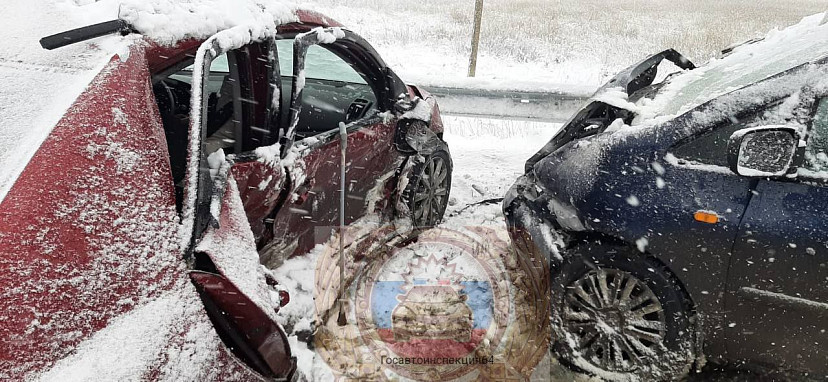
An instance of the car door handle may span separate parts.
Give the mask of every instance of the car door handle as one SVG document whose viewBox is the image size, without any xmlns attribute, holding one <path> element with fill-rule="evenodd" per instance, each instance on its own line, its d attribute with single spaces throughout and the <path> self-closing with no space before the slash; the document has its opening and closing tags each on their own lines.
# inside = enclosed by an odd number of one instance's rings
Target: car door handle
<svg viewBox="0 0 828 382">
<path fill-rule="evenodd" d="M 297 196 L 294 200 L 294 204 L 299 205 L 304 204 L 308 197 L 312 188 L 312 182 L 308 181 L 297 187 L 294 193 Z"/>
</svg>

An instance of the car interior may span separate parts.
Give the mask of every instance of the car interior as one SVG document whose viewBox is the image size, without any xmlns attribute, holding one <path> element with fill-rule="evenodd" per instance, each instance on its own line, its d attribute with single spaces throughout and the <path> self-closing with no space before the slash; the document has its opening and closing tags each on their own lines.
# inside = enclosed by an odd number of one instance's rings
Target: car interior
<svg viewBox="0 0 828 382">
<path fill-rule="evenodd" d="M 357 120 L 376 110 L 377 98 L 372 88 L 365 80 L 366 76 L 330 50 L 318 45 L 309 46 L 305 63 L 305 86 L 303 90 L 302 109 L 296 130 L 296 139 L 299 140 L 338 128 L 340 122 L 347 123 Z M 277 46 L 282 84 L 282 107 L 289 107 L 290 90 L 294 82 L 293 71 L 293 39 L 277 40 Z M 286 119 L 282 122 L 287 125 L 288 114 L 284 112 Z"/>
<path fill-rule="evenodd" d="M 206 86 L 208 99 L 205 150 L 208 154 L 222 148 L 226 154 L 238 153 L 275 143 L 279 127 L 266 128 L 267 103 L 257 101 L 267 97 L 266 83 L 269 70 L 265 65 L 246 65 L 267 56 L 262 44 L 256 44 L 258 49 L 245 48 L 223 54 L 212 61 Z M 305 84 L 301 101 L 302 109 L 296 129 L 296 141 L 338 128 L 339 124 L 355 121 L 377 110 L 377 95 L 366 80 L 367 76 L 333 52 L 323 47 L 316 45 L 309 47 L 305 63 Z M 186 169 L 193 59 L 189 59 L 153 76 L 153 88 L 164 128 L 170 157 L 171 171 L 176 190 L 177 205 L 180 211 Z M 277 40 L 277 46 L 281 77 L 281 109 L 286 111 L 290 106 L 290 94 L 294 80 L 293 73 L 293 39 Z M 279 126 L 287 126 L 290 121 L 290 113 L 282 111 Z"/>
<path fill-rule="evenodd" d="M 183 181 L 186 174 L 187 149 L 191 96 L 192 64 L 193 60 L 189 59 L 153 78 L 153 88 L 164 128 L 168 149 L 173 180 L 175 185 L 177 205 L 180 211 L 183 195 Z M 207 134 L 209 140 L 218 140 L 214 145 L 232 152 L 235 147 L 233 139 L 218 133 L 223 126 L 225 131 L 228 125 L 232 125 L 232 119 L 236 102 L 233 102 L 233 88 L 238 74 L 232 76 L 227 53 L 213 60 L 206 87 L 208 91 Z"/>
</svg>

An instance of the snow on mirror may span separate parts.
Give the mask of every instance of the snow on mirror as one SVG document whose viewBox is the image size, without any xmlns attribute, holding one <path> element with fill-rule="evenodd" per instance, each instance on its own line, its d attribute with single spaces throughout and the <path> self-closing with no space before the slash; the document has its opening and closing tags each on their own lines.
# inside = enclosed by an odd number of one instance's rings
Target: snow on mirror
<svg viewBox="0 0 828 382">
<path fill-rule="evenodd" d="M 797 141 L 793 129 L 782 127 L 764 127 L 741 130 L 734 133 L 734 138 L 740 139 L 736 164 L 736 172 L 741 175 L 761 177 L 766 176 L 781 176 L 787 173 L 793 161 L 797 145 Z"/>
</svg>

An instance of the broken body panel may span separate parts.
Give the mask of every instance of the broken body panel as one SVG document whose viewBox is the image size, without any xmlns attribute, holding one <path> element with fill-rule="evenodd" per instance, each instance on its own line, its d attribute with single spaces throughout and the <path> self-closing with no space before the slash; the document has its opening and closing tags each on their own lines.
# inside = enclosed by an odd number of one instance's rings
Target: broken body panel
<svg viewBox="0 0 828 382">
<path fill-rule="evenodd" d="M 826 213 L 805 205 L 825 196 L 825 179 L 803 178 L 794 174 L 762 178 L 741 176 L 728 169 L 727 164 L 709 165 L 676 158 L 675 150 L 724 126 L 746 124 L 762 112 L 786 100 L 792 112 L 788 122 L 800 127 L 800 150 L 806 146 L 804 131 L 812 129 L 816 100 L 826 95 L 812 93 L 827 69 L 825 58 L 818 58 L 716 97 L 669 119 L 646 126 L 622 126 L 619 130 L 605 132 L 606 125 L 619 117 L 627 125 L 636 117 L 634 111 L 595 100 L 589 101 L 542 150 L 527 162 L 526 172 L 507 193 L 503 207 L 511 237 L 521 256 L 544 259 L 554 273 L 583 243 L 601 243 L 622 248 L 632 248 L 663 265 L 692 301 L 699 333 L 696 356 L 717 360 L 733 360 L 814 373 L 825 373 L 825 330 L 820 323 L 825 322 L 828 302 L 825 267 L 828 253 L 815 249 L 812 234 L 828 231 Z M 645 59 L 644 65 L 623 71 L 620 78 L 603 87 L 596 95 L 619 86 L 630 99 L 647 87 L 629 73 L 644 73 L 662 58 Z M 696 213 L 715 214 L 716 220 L 694 219 Z M 785 266 L 773 264 L 784 256 Z M 813 256 L 804 256 L 803 244 Z M 720 156 L 726 158 L 727 150 L 722 148 Z"/>
<path fill-rule="evenodd" d="M 154 76 L 195 55 L 203 42 L 195 39 L 181 41 L 171 47 L 136 38 L 127 54 L 115 56 L 60 120 L 0 205 L 0 285 L 3 291 L 0 330 L 9 345 L 0 351 L 0 378 L 25 379 L 73 363 L 68 357 L 85 355 L 79 348 L 93 348 L 101 337 L 111 336 L 110 327 L 168 295 L 178 296 L 189 310 L 169 319 L 169 338 L 179 337 L 154 350 L 160 355 L 138 374 L 144 379 L 164 379 L 180 368 L 193 369 L 190 377 L 200 380 L 257 380 L 265 376 L 280 379 L 296 378 L 295 363 L 281 327 L 273 316 L 286 298 L 279 290 L 280 302 L 268 298 L 274 291 L 255 264 L 278 264 L 286 258 L 305 253 L 315 243 L 312 239 L 286 250 L 257 253 L 277 241 L 292 242 L 314 238 L 309 233 L 330 220 L 324 212 L 338 209 L 323 204 L 337 196 L 328 181 L 337 179 L 338 167 L 327 164 L 340 149 L 336 137 L 301 140 L 294 145 L 275 146 L 276 157 L 257 152 L 232 154 L 214 173 L 200 152 L 200 139 L 189 145 L 188 181 L 198 186 L 184 192 L 183 215 L 178 214 L 168 143 L 151 82 Z M 348 222 L 373 211 L 392 218 L 400 175 L 409 155 L 395 150 L 398 108 L 418 90 L 404 86 L 363 39 L 348 32 L 342 43 L 361 48 L 358 60 L 370 66 L 384 83 L 383 115 L 373 114 L 348 125 L 349 175 L 353 187 L 346 211 Z M 314 12 L 297 11 L 299 21 L 278 27 L 282 36 L 309 32 L 314 28 L 340 25 Z M 244 258 L 258 282 L 241 278 L 237 259 L 228 258 L 227 243 L 247 243 L 234 250 Z M 192 346 L 208 350 L 195 362 L 161 356 Z M 201 121 L 205 100 L 198 96 L 191 103 L 197 111 L 190 120 Z M 187 334 L 210 323 L 217 328 L 193 338 Z M 189 135 L 204 138 L 200 123 L 193 123 Z M 432 114 L 431 126 L 441 133 L 439 114 Z M 273 93 L 257 88 L 256 95 L 263 102 Z M 222 321 L 217 319 L 229 311 L 241 320 Z M 278 108 L 260 114 L 277 121 Z M 125 32 L 122 24 L 111 24 L 110 32 Z M 228 350 L 234 336 L 244 341 Z M 249 351 L 243 355 L 237 351 L 247 345 Z"/>
</svg>

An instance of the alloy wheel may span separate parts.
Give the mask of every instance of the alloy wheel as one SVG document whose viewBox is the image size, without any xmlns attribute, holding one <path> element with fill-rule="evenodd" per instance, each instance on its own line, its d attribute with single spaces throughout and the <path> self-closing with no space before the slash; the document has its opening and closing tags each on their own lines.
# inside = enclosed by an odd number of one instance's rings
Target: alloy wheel
<svg viewBox="0 0 828 382">
<path fill-rule="evenodd" d="M 420 177 L 417 179 L 417 183 L 413 197 L 413 210 L 414 221 L 417 226 L 424 227 L 430 227 L 435 225 L 441 217 L 446 205 L 448 196 L 448 177 L 449 171 L 447 163 L 441 155 L 432 155 L 424 165 Z"/>
<path fill-rule="evenodd" d="M 627 372 L 636 370 L 648 365 L 663 346 L 666 332 L 665 312 L 657 297 L 645 283 L 629 273 L 619 270 L 598 268 L 589 272 L 568 286 L 564 298 L 563 325 L 573 340 L 570 344 L 584 359 L 603 370 L 615 372 Z"/>
</svg>

